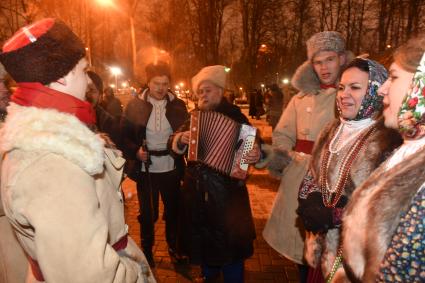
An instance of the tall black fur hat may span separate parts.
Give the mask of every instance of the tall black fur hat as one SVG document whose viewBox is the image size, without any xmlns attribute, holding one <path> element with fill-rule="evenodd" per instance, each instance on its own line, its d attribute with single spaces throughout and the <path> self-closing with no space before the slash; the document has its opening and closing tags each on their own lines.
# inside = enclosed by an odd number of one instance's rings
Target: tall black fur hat
<svg viewBox="0 0 425 283">
<path fill-rule="evenodd" d="M 82 41 L 72 31 L 64 22 L 51 18 L 47 18 L 24 27 L 15 33 L 3 46 L 0 56 L 0 61 L 8 72 L 16 82 L 39 82 L 46 85 L 63 77 L 71 71 L 75 66 L 85 55 L 85 47 Z"/>
</svg>

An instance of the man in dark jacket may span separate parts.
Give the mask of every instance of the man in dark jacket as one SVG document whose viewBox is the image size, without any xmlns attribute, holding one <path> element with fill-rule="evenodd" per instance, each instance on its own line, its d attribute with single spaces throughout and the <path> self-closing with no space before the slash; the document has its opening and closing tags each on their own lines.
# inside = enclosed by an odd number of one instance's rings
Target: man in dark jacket
<svg viewBox="0 0 425 283">
<path fill-rule="evenodd" d="M 255 232 L 250 205 L 248 192 L 244 181 L 234 179 L 215 170 L 199 162 L 189 162 L 185 172 L 184 183 L 182 190 L 182 202 L 181 227 L 178 239 L 179 248 L 184 254 L 188 255 L 191 262 L 195 264 L 201 264 L 203 276 L 208 280 L 223 272 L 225 282 L 230 282 L 234 283 L 243 282 L 244 260 L 253 254 L 253 241 L 255 237 Z M 226 76 L 223 66 L 216 65 L 205 67 L 192 79 L 192 86 L 199 99 L 198 108 L 202 111 L 216 111 L 242 124 L 249 124 L 248 119 L 243 115 L 238 107 L 229 103 L 223 96 Z M 189 140 L 188 122 L 172 138 L 171 146 L 175 154 L 184 154 Z M 256 163 L 260 157 L 260 152 L 257 143 L 246 158 L 248 163 Z"/>
<path fill-rule="evenodd" d="M 87 74 L 90 80 L 88 86 L 86 94 L 86 100 L 91 103 L 96 113 L 96 124 L 98 132 L 106 133 L 117 147 L 120 148 L 121 146 L 120 121 L 119 118 L 113 116 L 108 112 L 100 105 L 99 101 L 102 96 L 103 92 L 103 81 L 100 76 L 96 73 L 92 71 L 88 71 Z"/>
<path fill-rule="evenodd" d="M 164 205 L 164 213 L 166 225 L 166 238 L 170 255 L 173 260 L 179 259 L 176 253 L 176 241 L 178 210 L 178 204 L 182 165 L 181 158 L 176 159 L 171 156 L 166 146 L 170 135 L 180 127 L 187 119 L 188 115 L 185 103 L 169 91 L 170 79 L 170 71 L 167 64 L 160 62 L 156 64 L 149 64 L 146 68 L 147 79 L 149 87 L 129 102 L 124 112 L 122 122 L 123 148 L 127 160 L 135 160 L 135 174 L 131 177 L 136 178 L 140 209 L 139 221 L 141 226 L 142 247 L 147 258 L 151 265 L 154 266 L 152 251 L 154 240 L 154 224 L 158 218 L 158 197 L 160 192 Z"/>
</svg>

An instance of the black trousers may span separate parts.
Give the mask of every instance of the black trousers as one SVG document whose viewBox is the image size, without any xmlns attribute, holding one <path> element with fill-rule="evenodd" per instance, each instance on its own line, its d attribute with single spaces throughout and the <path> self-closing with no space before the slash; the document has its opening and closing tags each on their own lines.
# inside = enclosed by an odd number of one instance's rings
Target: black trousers
<svg viewBox="0 0 425 283">
<path fill-rule="evenodd" d="M 166 233 L 166 240 L 169 248 L 175 249 L 176 245 L 177 227 L 178 221 L 180 178 L 176 169 L 172 171 L 163 173 L 148 173 L 142 172 L 141 177 L 137 185 L 140 212 L 139 219 L 141 230 L 141 240 L 143 250 L 148 251 L 152 249 L 154 242 L 154 223 L 158 220 L 159 198 L 159 194 L 160 192 L 164 207 L 164 214 Z"/>
</svg>

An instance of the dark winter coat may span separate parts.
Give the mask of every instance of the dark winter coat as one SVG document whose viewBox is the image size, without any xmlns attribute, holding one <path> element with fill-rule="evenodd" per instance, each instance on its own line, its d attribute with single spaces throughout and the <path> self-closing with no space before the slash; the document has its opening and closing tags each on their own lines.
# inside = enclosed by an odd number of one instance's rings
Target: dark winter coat
<svg viewBox="0 0 425 283">
<path fill-rule="evenodd" d="M 95 109 L 96 113 L 96 125 L 99 131 L 103 133 L 106 133 L 117 147 L 117 148 L 121 149 L 121 142 L 120 123 L 120 119 L 117 118 L 113 116 L 108 112 L 100 105 L 96 105 Z"/>
<path fill-rule="evenodd" d="M 148 93 L 148 88 L 146 90 L 130 101 L 125 109 L 121 122 L 122 145 L 122 149 L 127 162 L 126 172 L 132 180 L 138 178 L 137 174 L 141 171 L 141 162 L 137 159 L 136 155 L 139 149 L 142 145 L 142 141 L 146 138 L 146 127 L 153 107 L 151 103 L 147 101 Z M 180 99 L 176 97 L 173 93 L 169 92 L 166 97 L 167 101 L 165 116 L 170 124 L 173 131 L 177 131 L 189 117 L 185 103 Z M 181 171 L 183 165 L 182 158 L 177 158 L 175 161 L 176 167 Z"/>
<path fill-rule="evenodd" d="M 184 254 L 188 255 L 192 263 L 197 264 L 201 263 L 214 266 L 220 266 L 250 257 L 253 253 L 253 241 L 255 237 L 255 230 L 252 216 L 247 188 L 244 182 L 219 173 L 212 169 L 198 162 L 190 162 L 186 168 L 182 193 L 181 227 L 178 237 L 178 249 Z M 238 107 L 229 103 L 224 98 L 215 111 L 225 115 L 240 123 L 249 123 Z M 183 132 L 189 129 L 189 122 L 179 131 Z"/>
</svg>

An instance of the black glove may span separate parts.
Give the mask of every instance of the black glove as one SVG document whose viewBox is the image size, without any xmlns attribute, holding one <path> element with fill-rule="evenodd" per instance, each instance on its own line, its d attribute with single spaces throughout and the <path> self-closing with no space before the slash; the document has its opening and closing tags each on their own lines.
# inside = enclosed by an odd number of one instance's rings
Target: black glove
<svg viewBox="0 0 425 283">
<path fill-rule="evenodd" d="M 335 208 L 329 208 L 324 206 L 321 192 L 313 192 L 308 195 L 307 199 L 299 199 L 299 206 L 296 213 L 300 216 L 304 225 L 305 229 L 314 233 L 324 233 L 331 229 L 336 228 L 338 224 L 334 219 L 334 215 L 336 215 L 334 212 Z M 344 207 L 347 202 L 347 198 L 342 195 L 336 207 L 340 209 Z"/>
</svg>

